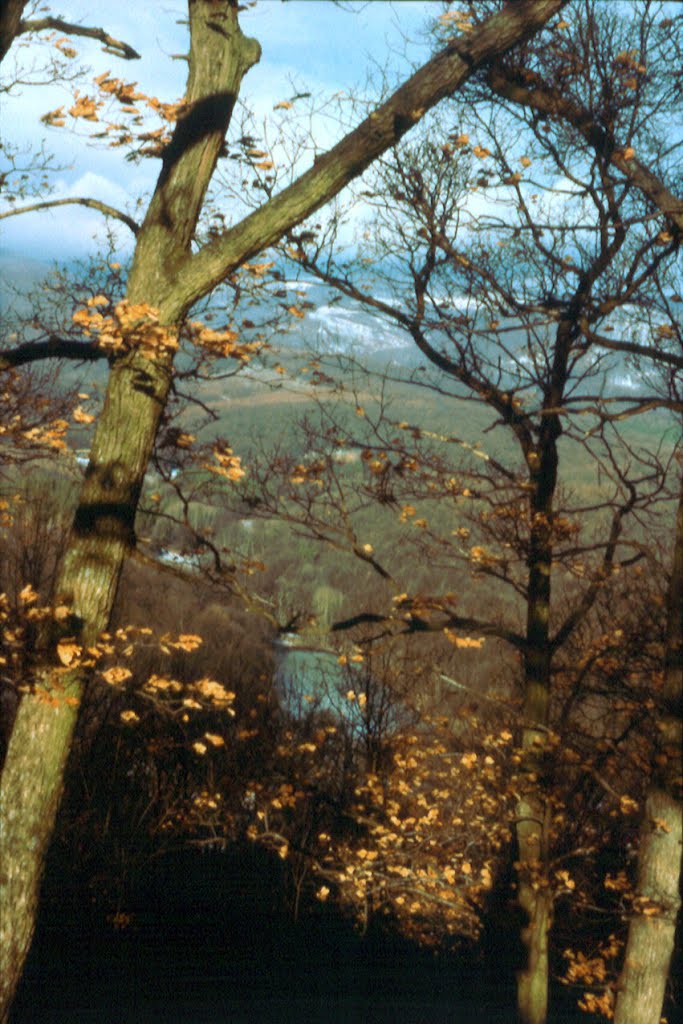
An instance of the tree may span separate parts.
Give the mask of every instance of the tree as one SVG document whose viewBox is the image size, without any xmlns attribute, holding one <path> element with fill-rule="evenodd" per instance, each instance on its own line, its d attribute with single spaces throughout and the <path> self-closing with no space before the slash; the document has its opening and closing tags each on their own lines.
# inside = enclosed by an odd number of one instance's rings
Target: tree
<svg viewBox="0 0 683 1024">
<path fill-rule="evenodd" d="M 260 46 L 239 30 L 237 3 L 195 0 L 189 4 L 190 42 L 188 83 L 182 105 L 165 115 L 174 122 L 170 140 L 161 150 L 162 168 L 142 224 L 136 227 L 136 246 L 123 300 L 106 317 L 96 313 L 101 297 L 97 296 L 79 322 L 110 347 L 111 365 L 105 402 L 96 426 L 89 465 L 56 587 L 54 606 L 69 610 L 54 632 L 72 636 L 76 646 L 93 644 L 109 618 L 124 558 L 134 545 L 134 520 L 142 483 L 173 380 L 173 362 L 179 328 L 191 307 L 255 254 L 267 248 L 327 202 L 421 119 L 425 111 L 458 88 L 477 67 L 543 27 L 562 6 L 562 0 L 546 0 L 502 9 L 468 38 L 449 44 L 307 172 L 235 226 L 223 230 L 193 253 L 192 245 L 207 190 L 221 151 L 243 77 L 260 57 Z M 6 1015 L 32 936 L 42 865 L 60 796 L 63 773 L 84 684 L 83 673 L 77 670 L 59 683 L 47 655 L 41 681 L 59 694 L 59 707 L 40 702 L 32 691 L 23 695 L 3 770 L 0 792 L 0 823 L 2 827 L 0 899 L 2 966 L 2 1015 Z M 97 103 L 82 97 L 73 116 L 96 119 Z M 235 341 L 229 332 L 221 338 L 227 355 Z M 5 30 L 17 32 L 16 19 Z"/>
<path fill-rule="evenodd" d="M 675 542 L 667 600 L 667 621 L 663 687 L 659 698 L 658 721 L 660 742 L 652 768 L 652 776 L 644 805 L 638 860 L 638 879 L 623 967 L 618 986 L 614 1018 L 617 1023 L 656 1024 L 660 1017 L 674 944 L 677 918 L 680 907 L 681 836 L 683 817 L 681 802 L 681 703 L 683 695 L 683 490 L 677 512 Z"/>
<path fill-rule="evenodd" d="M 675 309 L 681 290 L 675 259 L 681 236 L 681 202 L 670 189 L 679 141 L 669 142 L 667 121 L 679 102 L 679 84 L 669 70 L 680 49 L 680 37 L 657 8 L 646 6 L 633 19 L 589 3 L 576 6 L 552 40 L 538 39 L 474 77 L 464 105 L 448 111 L 459 127 L 441 121 L 421 145 L 398 147 L 380 165 L 368 197 L 377 210 L 359 259 L 343 263 L 334 256 L 334 222 L 326 238 L 294 241 L 297 264 L 408 334 L 438 373 L 413 379 L 445 396 L 483 403 L 490 411 L 489 442 L 469 465 L 449 467 L 441 455 L 410 447 L 399 435 L 428 438 L 421 424 L 388 419 L 359 403 L 359 416 L 371 421 L 363 438 L 327 417 L 327 433 L 319 432 L 318 460 L 282 465 L 290 481 L 269 499 L 306 524 L 312 535 L 345 545 L 398 589 L 402 577 L 395 552 L 356 539 L 328 448 L 356 446 L 366 470 L 362 491 L 416 525 L 426 553 L 431 525 L 412 499 L 448 496 L 471 510 L 457 541 L 432 533 L 431 558 L 465 557 L 475 571 L 509 587 L 522 603 L 499 618 L 476 617 L 456 610 L 454 595 L 395 594 L 393 611 L 368 608 L 350 621 L 410 632 L 466 629 L 500 637 L 520 653 L 523 663 L 521 737 L 525 764 L 517 810 L 518 900 L 526 915 L 527 966 L 519 974 L 519 1020 L 539 1024 L 547 1019 L 548 939 L 554 911 L 548 873 L 554 839 L 552 786 L 555 680 L 570 669 L 562 653 L 615 577 L 642 557 L 642 533 L 649 512 L 672 502 L 675 451 L 635 445 L 628 434 L 629 421 L 654 409 L 671 410 L 673 431 L 680 419 L 680 325 Z M 574 447 L 610 483 L 584 498 L 562 487 L 561 470 L 570 464 Z M 474 439 L 448 429 L 430 438 L 464 450 Z M 480 191 L 488 205 L 468 214 L 468 199 Z M 617 380 L 630 367 L 635 390 L 623 390 Z M 574 579 L 558 585 L 561 572 Z"/>
</svg>

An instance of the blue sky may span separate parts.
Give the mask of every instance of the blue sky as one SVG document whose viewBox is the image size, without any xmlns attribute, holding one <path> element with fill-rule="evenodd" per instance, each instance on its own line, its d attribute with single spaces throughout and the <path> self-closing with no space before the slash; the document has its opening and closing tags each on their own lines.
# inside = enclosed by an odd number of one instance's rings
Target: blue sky
<svg viewBox="0 0 683 1024">
<path fill-rule="evenodd" d="M 369 2 L 336 4 L 328 0 L 261 0 L 242 15 L 242 31 L 259 39 L 263 52 L 260 64 L 247 74 L 241 95 L 254 111 L 259 122 L 273 118 L 273 105 L 297 91 L 310 91 L 317 100 L 340 93 L 362 93 L 368 73 L 385 67 L 394 83 L 410 74 L 410 60 L 421 62 L 429 55 L 422 31 L 442 8 L 433 2 L 373 0 Z M 152 189 L 159 162 L 125 163 L 123 151 L 97 147 L 66 129 L 46 128 L 39 120 L 48 110 L 71 105 L 71 92 L 63 85 L 19 87 L 1 99 L 2 133 L 8 142 L 36 149 L 42 138 L 62 168 L 52 177 L 53 197 L 89 196 L 129 210 Z M 187 15 L 185 6 L 178 2 L 123 0 L 116 4 L 78 0 L 55 0 L 49 4 L 51 12 L 68 20 L 99 26 L 136 47 L 143 59 L 129 63 L 102 52 L 99 43 L 74 38 L 80 60 L 91 67 L 93 76 L 108 70 L 118 77 L 137 82 L 140 90 L 170 102 L 182 96 L 187 65 L 171 56 L 187 50 L 187 29 L 177 22 Z M 95 212 L 71 206 L 54 211 L 29 214 L 0 222 L 0 251 L 51 258 L 80 256 L 101 243 L 103 218 Z M 10 76 L 15 55 L 26 65 L 43 59 L 45 43 L 40 46 L 24 46 L 9 55 L 3 65 L 3 76 Z M 331 145 L 340 131 L 329 118 L 318 120 L 314 129 L 317 145 Z M 124 248 L 131 244 L 125 228 L 116 235 Z"/>
</svg>

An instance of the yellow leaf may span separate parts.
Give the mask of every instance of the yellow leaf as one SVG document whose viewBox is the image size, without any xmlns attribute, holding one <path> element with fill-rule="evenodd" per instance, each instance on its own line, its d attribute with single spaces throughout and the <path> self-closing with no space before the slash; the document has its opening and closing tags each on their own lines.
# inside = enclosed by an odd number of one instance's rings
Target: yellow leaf
<svg viewBox="0 0 683 1024">
<path fill-rule="evenodd" d="M 127 668 L 119 666 L 116 666 L 102 672 L 103 677 L 108 684 L 115 685 L 124 681 L 132 677 L 132 672 Z"/>
<path fill-rule="evenodd" d="M 274 260 L 257 264 L 244 264 L 243 269 L 256 276 L 263 276 L 266 272 L 274 266 Z"/>
<path fill-rule="evenodd" d="M 180 634 L 176 642 L 173 646 L 186 651 L 189 652 L 196 650 L 202 643 L 202 637 L 198 635 L 186 634 Z"/>
<path fill-rule="evenodd" d="M 65 666 L 70 666 L 75 660 L 79 658 L 82 651 L 81 646 L 77 644 L 74 638 L 65 638 L 59 641 L 57 648 L 57 655 L 61 663 Z"/>
<path fill-rule="evenodd" d="M 73 420 L 78 423 L 87 424 L 92 423 L 95 419 L 94 415 L 88 413 L 79 405 L 74 410 L 72 414 Z"/>
<path fill-rule="evenodd" d="M 524 168 L 531 166 L 532 162 L 532 161 L 527 155 L 524 156 L 520 158 L 520 162 Z"/>
</svg>

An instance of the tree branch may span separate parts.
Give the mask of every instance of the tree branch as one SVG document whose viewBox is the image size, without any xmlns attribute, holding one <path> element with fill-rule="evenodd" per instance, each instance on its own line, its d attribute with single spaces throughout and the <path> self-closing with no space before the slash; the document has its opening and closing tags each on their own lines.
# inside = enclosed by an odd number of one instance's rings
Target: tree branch
<svg viewBox="0 0 683 1024">
<path fill-rule="evenodd" d="M 67 205 L 81 205 L 98 211 L 105 215 L 116 219 L 127 225 L 135 236 L 139 233 L 139 226 L 135 220 L 123 212 L 101 201 L 84 197 L 75 197 L 56 200 L 48 200 L 17 209 L 11 209 L 0 213 L 0 220 L 10 217 L 39 210 Z"/>
<path fill-rule="evenodd" d="M 52 29 L 66 34 L 95 39 L 105 44 L 102 50 L 126 60 L 140 59 L 140 54 L 128 44 L 113 37 L 102 28 L 93 28 L 68 22 L 59 17 L 48 16 L 39 19 L 21 20 L 17 35 Z"/>
<path fill-rule="evenodd" d="M 29 342 L 10 350 L 0 351 L 0 371 L 10 369 L 46 359 L 68 359 L 76 361 L 95 361 L 107 358 L 108 353 L 91 343 L 86 343 L 52 336 L 45 341 L 35 342 Z"/>
<path fill-rule="evenodd" d="M 637 501 L 637 490 L 632 485 L 628 500 L 614 512 L 609 535 L 606 543 L 601 567 L 597 576 L 583 594 L 577 605 L 564 621 L 550 641 L 553 651 L 557 651 L 568 639 L 580 623 L 584 621 L 594 604 L 601 589 L 610 578 L 617 546 L 622 533 L 623 520 L 633 509 Z"/>
<path fill-rule="evenodd" d="M 634 155 L 626 155 L 627 150 L 619 147 L 590 111 L 574 101 L 559 93 L 543 82 L 537 74 L 533 74 L 534 86 L 530 87 L 522 82 L 521 78 L 497 62 L 490 69 L 487 76 L 487 82 L 495 94 L 555 120 L 563 120 L 575 127 L 592 147 L 621 171 L 653 204 L 669 221 L 678 232 L 683 234 L 683 200 L 670 192 L 659 179 Z"/>
<path fill-rule="evenodd" d="M 293 183 L 242 221 L 205 246 L 186 263 L 179 277 L 186 294 L 185 302 L 188 307 L 213 289 L 234 269 L 254 255 L 266 249 L 324 205 L 421 120 L 428 110 L 457 89 L 480 67 L 536 33 L 564 6 L 567 0 L 521 0 L 513 5 L 509 4 L 482 24 L 473 35 L 455 40 L 421 68 L 383 104 L 328 152 L 315 159 L 313 166 Z"/>
<path fill-rule="evenodd" d="M 304 257 L 299 264 L 325 282 L 366 307 L 375 309 L 401 326 L 412 338 L 418 348 L 430 362 L 451 378 L 458 380 L 477 394 L 500 414 L 504 421 L 510 424 L 524 449 L 531 445 L 528 417 L 514 406 L 512 395 L 489 383 L 485 385 L 461 363 L 431 345 L 421 327 L 417 317 L 410 316 L 386 302 L 358 289 L 352 282 L 327 272 L 316 263 Z M 444 237 L 440 236 L 438 244 L 450 258 L 455 252 Z M 441 438 L 439 439 L 457 442 L 457 438 Z"/>
<path fill-rule="evenodd" d="M 402 625 L 399 635 L 430 632 L 443 633 L 444 629 L 460 629 L 502 639 L 518 650 L 524 650 L 526 645 L 525 638 L 513 631 L 492 623 L 473 618 L 449 615 L 437 621 L 430 620 L 411 614 L 406 618 L 398 618 L 392 614 L 381 614 L 369 612 L 363 612 L 344 620 L 333 623 L 330 628 L 331 632 L 345 631 L 362 624 L 387 624 L 394 623 Z"/>
<path fill-rule="evenodd" d="M 656 363 L 666 363 L 683 370 L 683 357 L 673 352 L 665 351 L 656 347 L 638 344 L 633 342 L 619 341 L 591 331 L 584 327 L 583 332 L 591 344 L 619 352 L 631 354 L 649 359 Z"/>
</svg>

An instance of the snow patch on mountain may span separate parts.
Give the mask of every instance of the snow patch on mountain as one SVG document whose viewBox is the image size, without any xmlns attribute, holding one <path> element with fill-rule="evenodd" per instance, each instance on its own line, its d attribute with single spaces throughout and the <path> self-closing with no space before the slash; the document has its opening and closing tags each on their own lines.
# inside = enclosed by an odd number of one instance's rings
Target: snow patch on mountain
<svg viewBox="0 0 683 1024">
<path fill-rule="evenodd" d="M 371 353 L 379 349 L 403 348 L 410 344 L 410 338 L 398 328 L 389 324 L 385 318 L 359 309 L 346 308 L 339 305 L 324 305 L 317 308 L 309 314 L 309 322 L 313 327 L 315 334 L 315 343 L 327 352 L 360 352 Z"/>
</svg>

